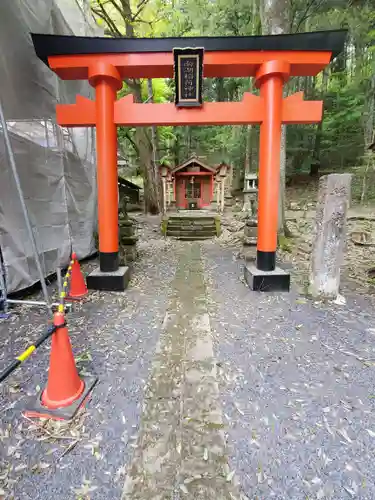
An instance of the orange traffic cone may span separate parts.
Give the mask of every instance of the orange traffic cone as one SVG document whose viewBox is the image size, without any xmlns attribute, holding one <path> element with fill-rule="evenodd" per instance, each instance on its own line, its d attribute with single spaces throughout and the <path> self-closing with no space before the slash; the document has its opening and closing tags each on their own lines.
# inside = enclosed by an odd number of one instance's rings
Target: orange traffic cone
<svg viewBox="0 0 375 500">
<path fill-rule="evenodd" d="M 39 417 L 54 418 L 60 420 L 70 420 L 84 403 L 92 389 L 97 382 L 97 378 L 80 378 L 76 366 L 71 346 L 70 340 L 63 313 L 57 311 L 54 315 L 54 325 L 59 327 L 52 337 L 52 341 L 50 359 L 47 387 L 42 391 L 33 407 L 26 411 L 25 414 L 30 417 Z"/>
<path fill-rule="evenodd" d="M 42 404 L 48 408 L 53 409 L 67 406 L 80 397 L 84 389 L 84 383 L 79 377 L 74 358 L 68 333 L 67 327 L 63 326 L 52 336 L 52 340 L 47 388 L 42 392 Z M 54 316 L 54 325 L 59 326 L 64 325 L 64 314 L 57 312 Z"/>
<path fill-rule="evenodd" d="M 70 286 L 69 290 L 68 297 L 72 299 L 78 299 L 82 298 L 87 295 L 88 291 L 85 281 L 84 277 L 81 270 L 80 265 L 77 258 L 76 253 L 72 253 L 72 260 L 73 262 L 71 271 Z"/>
</svg>

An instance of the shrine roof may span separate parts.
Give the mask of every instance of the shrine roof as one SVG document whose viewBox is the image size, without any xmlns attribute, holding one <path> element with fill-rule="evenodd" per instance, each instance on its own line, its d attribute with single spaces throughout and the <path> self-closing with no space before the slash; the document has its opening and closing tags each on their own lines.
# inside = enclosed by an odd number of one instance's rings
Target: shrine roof
<svg viewBox="0 0 375 500">
<path fill-rule="evenodd" d="M 178 165 L 171 169 L 171 173 L 173 174 L 193 164 L 199 165 L 201 167 L 211 173 L 214 174 L 216 173 L 218 167 L 214 166 L 211 166 L 205 163 L 200 159 L 196 156 L 193 155 L 193 156 L 186 160 L 182 163 Z"/>
<path fill-rule="evenodd" d="M 164 38 L 125 38 L 91 37 L 43 34 L 31 34 L 37 56 L 47 65 L 49 56 L 60 56 L 98 54 L 141 53 L 160 53 L 171 52 L 175 48 L 182 48 L 203 47 L 207 52 L 250 51 L 300 51 L 331 52 L 333 58 L 337 56 L 343 49 L 348 30 L 329 30 L 304 33 L 257 36 L 200 37 Z"/>
</svg>

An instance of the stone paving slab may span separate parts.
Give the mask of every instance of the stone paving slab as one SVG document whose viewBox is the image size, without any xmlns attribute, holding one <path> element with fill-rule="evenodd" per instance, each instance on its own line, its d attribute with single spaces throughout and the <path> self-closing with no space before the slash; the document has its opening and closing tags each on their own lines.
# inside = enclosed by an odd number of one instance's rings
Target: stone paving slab
<svg viewBox="0 0 375 500">
<path fill-rule="evenodd" d="M 193 498 L 197 500 L 240 500 L 239 492 L 229 475 L 227 451 L 224 437 L 219 392 L 216 374 L 217 367 L 213 351 L 210 323 L 207 307 L 206 293 L 199 244 L 194 243 L 180 248 L 178 264 L 160 343 L 153 361 L 153 368 L 145 395 L 145 406 L 141 420 L 140 431 L 134 456 L 124 485 L 123 500 L 155 500 Z"/>
</svg>

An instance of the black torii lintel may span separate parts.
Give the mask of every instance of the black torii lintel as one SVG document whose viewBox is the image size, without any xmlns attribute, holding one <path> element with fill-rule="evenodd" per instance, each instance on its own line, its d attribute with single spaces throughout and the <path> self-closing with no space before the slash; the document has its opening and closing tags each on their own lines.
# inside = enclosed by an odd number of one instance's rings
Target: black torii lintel
<svg viewBox="0 0 375 500">
<path fill-rule="evenodd" d="M 43 34 L 31 34 L 37 56 L 47 65 L 49 56 L 119 53 L 143 53 L 172 52 L 175 47 L 183 48 L 194 47 L 202 47 L 206 52 L 219 51 L 326 51 L 332 53 L 332 58 L 336 57 L 343 49 L 347 34 L 347 30 L 329 30 L 325 31 L 302 33 L 259 36 L 198 37 L 142 38 L 123 38 L 91 37 Z"/>
</svg>

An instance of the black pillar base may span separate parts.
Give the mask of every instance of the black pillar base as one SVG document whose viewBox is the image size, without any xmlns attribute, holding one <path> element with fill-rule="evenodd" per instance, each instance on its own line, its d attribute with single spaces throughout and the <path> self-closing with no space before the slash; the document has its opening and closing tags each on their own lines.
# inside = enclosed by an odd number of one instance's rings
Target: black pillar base
<svg viewBox="0 0 375 500">
<path fill-rule="evenodd" d="M 119 266 L 119 256 L 118 252 L 100 252 L 99 255 L 100 270 L 103 272 L 114 272 L 118 270 Z"/>
<path fill-rule="evenodd" d="M 281 291 L 290 291 L 290 274 L 282 269 L 277 267 L 273 270 L 269 271 L 264 271 L 259 269 L 253 264 L 245 264 L 244 273 L 244 277 L 246 282 L 251 290 L 264 292 Z"/>
<path fill-rule="evenodd" d="M 257 267 L 259 270 L 266 271 L 272 271 L 275 269 L 276 265 L 276 252 L 274 251 L 268 252 L 257 250 Z"/>
<path fill-rule="evenodd" d="M 113 272 L 104 272 L 98 268 L 93 271 L 87 276 L 86 280 L 88 289 L 96 290 L 109 291 L 123 291 L 127 288 L 130 278 L 130 268 L 124 266 L 119 268 Z"/>
</svg>

